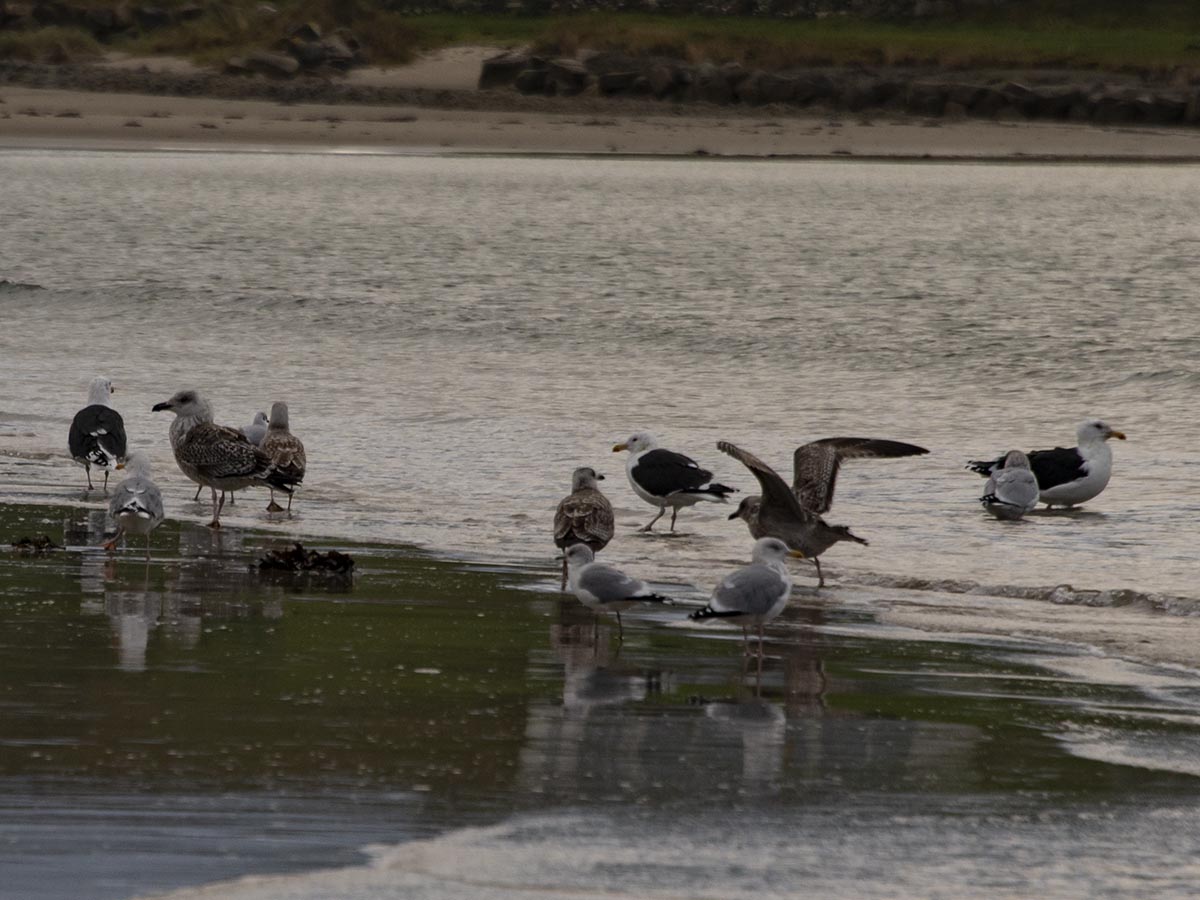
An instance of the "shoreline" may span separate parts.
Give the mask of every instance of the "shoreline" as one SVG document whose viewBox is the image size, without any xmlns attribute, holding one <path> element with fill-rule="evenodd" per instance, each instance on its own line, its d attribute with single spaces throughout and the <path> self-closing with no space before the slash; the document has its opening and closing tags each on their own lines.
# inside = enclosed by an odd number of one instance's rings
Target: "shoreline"
<svg viewBox="0 0 1200 900">
<path fill-rule="evenodd" d="M 769 105 L 749 107 L 590 96 L 532 97 L 508 91 L 475 89 L 481 61 L 496 48 L 472 47 L 431 54 L 404 68 L 356 70 L 321 94 L 320 85 L 296 86 L 214 77 L 189 62 L 173 58 L 114 58 L 86 69 L 92 80 L 67 67 L 27 78 L 11 72 L 0 83 L 0 148 L 44 150 L 121 150 L 281 152 L 559 156 L 585 158 L 708 158 L 730 160 L 1120 164 L 1200 164 L 1200 129 L 1169 126 L 921 116 L 898 111 L 868 110 L 854 112 Z"/>
</svg>

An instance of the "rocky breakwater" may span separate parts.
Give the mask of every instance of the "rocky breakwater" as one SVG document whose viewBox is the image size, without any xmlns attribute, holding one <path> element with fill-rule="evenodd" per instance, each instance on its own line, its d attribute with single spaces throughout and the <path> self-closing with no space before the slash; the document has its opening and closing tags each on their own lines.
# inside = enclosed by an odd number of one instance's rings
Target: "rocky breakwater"
<svg viewBox="0 0 1200 900">
<path fill-rule="evenodd" d="M 227 74 L 242 75 L 258 74 L 278 78 L 289 78 L 301 74 L 339 74 L 366 62 L 366 56 L 361 44 L 355 36 L 344 28 L 325 35 L 317 23 L 308 22 L 291 27 L 273 47 L 255 50 L 243 55 L 230 57 L 226 62 L 225 70 Z"/>
<path fill-rule="evenodd" d="M 638 97 L 680 103 L 808 108 L 863 113 L 872 111 L 904 113 L 928 117 L 967 117 L 1165 125 L 1200 125 L 1200 84 L 1157 85 L 1129 76 L 1103 76 L 1096 73 L 1058 71 L 951 73 L 901 68 L 887 69 L 798 68 L 784 71 L 753 69 L 740 64 L 688 63 L 671 59 L 607 53 L 582 54 L 579 58 L 550 58 L 517 51 L 490 58 L 482 64 L 478 87 L 487 90 L 514 90 L 524 94 L 569 95 L 593 93 L 602 97 Z"/>
</svg>

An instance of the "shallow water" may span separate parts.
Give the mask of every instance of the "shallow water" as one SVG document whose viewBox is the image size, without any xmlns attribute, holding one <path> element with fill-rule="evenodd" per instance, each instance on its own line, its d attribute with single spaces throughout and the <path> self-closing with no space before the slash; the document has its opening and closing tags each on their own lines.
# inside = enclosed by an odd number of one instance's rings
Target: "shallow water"
<svg viewBox="0 0 1200 900">
<path fill-rule="evenodd" d="M 622 532 L 609 554 L 655 574 L 707 586 L 748 548 L 743 524 L 724 520 L 728 507 L 688 509 L 672 542 L 632 534 L 654 513 L 630 491 L 612 444 L 645 427 L 746 492 L 756 486 L 745 470 L 713 447 L 730 438 L 787 471 L 791 448 L 808 439 L 847 432 L 909 440 L 932 448 L 926 458 L 848 465 L 830 519 L 853 526 L 872 546 L 839 545 L 824 560 L 842 580 L 955 581 L 1047 590 L 1056 585 L 1197 598 L 1191 520 L 1197 510 L 1192 413 L 1200 323 L 1191 277 L 1198 238 L 1190 199 L 1200 185 L 1200 170 L 1188 167 L 731 163 L 682 161 L 9 152 L 0 155 L 0 178 L 13 227 L 0 234 L 0 278 L 45 289 L 0 288 L 1 453 L 54 454 L 33 460 L 0 454 L 0 497 L 55 499 L 84 481 L 62 456 L 65 430 L 96 371 L 113 376 L 133 441 L 152 453 L 173 514 L 204 515 L 169 458 L 166 417 L 148 408 L 183 385 L 202 388 L 225 423 L 242 424 L 278 397 L 290 401 L 294 429 L 309 445 L 310 475 L 293 529 L 360 539 L 389 538 L 474 557 L 548 561 L 548 519 L 576 464 L 606 471 Z M 1009 449 L 1073 444 L 1075 424 L 1096 414 L 1131 435 L 1116 447 L 1116 477 L 1106 492 L 1079 512 L 997 524 L 977 507 L 982 481 L 961 468 L 966 459 Z M 230 521 L 263 522 L 259 505 L 245 505 Z"/>
<path fill-rule="evenodd" d="M 64 534 L 70 548 L 39 557 L 0 553 L 0 669 L 6 725 L 0 740 L 0 895 L 31 900 L 123 898 L 250 874 L 328 872 L 212 889 L 221 898 L 558 898 L 598 891 L 617 897 L 841 897 L 1189 895 L 1200 841 L 1191 823 L 1200 812 L 1200 674 L 1123 662 L 1047 642 L 1007 639 L 983 641 L 882 626 L 865 606 L 799 601 L 773 626 L 762 676 L 745 660 L 735 631 L 683 625 L 681 610 L 633 610 L 626 616 L 626 642 L 545 586 L 539 571 L 442 561 L 396 548 L 350 545 L 359 563 L 354 581 L 259 576 L 252 562 L 283 539 L 265 533 L 168 523 L 153 536 L 154 560 L 96 552 L 104 516 L 75 508 L 0 506 L 3 532 Z"/>
<path fill-rule="evenodd" d="M 456 860 L 478 861 L 470 893 L 483 897 L 565 896 L 596 883 L 616 895 L 787 896 L 800 883 L 822 896 L 984 896 L 1186 896 L 1196 878 L 1197 753 L 1200 682 L 1193 670 L 1146 666 L 1043 640 L 938 635 L 896 625 L 888 605 L 994 606 L 999 618 L 1025 603 L 1086 603 L 1094 630 L 1127 633 L 1130 612 L 1196 613 L 1192 411 L 1200 314 L 1191 300 L 1196 169 L 473 159 L 283 155 L 3 152 L 0 173 L 10 226 L 0 237 L 0 535 L 66 532 L 72 551 L 40 559 L 0 555 L 5 733 L 0 739 L 0 887 L 26 900 L 75 897 L 81 879 L 102 900 L 242 875 L 355 865 L 375 843 L 374 866 L 215 897 L 458 897 L 465 891 Z M 719 505 L 684 510 L 677 538 L 634 534 L 653 513 L 629 491 L 613 442 L 647 427 L 746 491 L 754 482 L 713 444 L 724 437 L 785 468 L 796 443 L 834 433 L 885 436 L 930 446 L 928 458 L 847 465 L 831 518 L 872 540 L 823 558 L 836 586 L 816 597 L 803 585 L 775 634 L 759 691 L 731 632 L 678 628 L 679 611 L 639 611 L 621 652 L 557 593 L 548 522 L 576 464 L 601 468 L 620 526 L 606 555 L 682 598 L 695 600 L 749 549 L 745 530 Z M 215 537 L 169 454 L 166 417 L 149 408 L 182 386 L 201 388 L 231 425 L 285 398 L 311 464 L 293 519 L 268 522 L 260 495 L 244 492 Z M 173 520 L 156 535 L 154 564 L 91 552 L 105 525 L 100 499 L 65 456 L 65 431 L 94 373 L 112 376 L 133 443 L 153 457 Z M 961 469 L 967 457 L 1072 442 L 1075 423 L 1096 414 L 1127 432 L 1109 490 L 1081 511 L 998 524 L 976 507 L 982 481 Z M 321 535 L 354 548 L 362 570 L 353 587 L 263 582 L 248 569 L 259 548 L 286 535 Z"/>
</svg>

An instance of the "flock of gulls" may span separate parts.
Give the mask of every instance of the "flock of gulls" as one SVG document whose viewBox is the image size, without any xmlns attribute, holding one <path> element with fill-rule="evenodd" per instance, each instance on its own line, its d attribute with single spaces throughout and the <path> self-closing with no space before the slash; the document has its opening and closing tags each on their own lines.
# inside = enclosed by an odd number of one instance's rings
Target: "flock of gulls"
<svg viewBox="0 0 1200 900">
<path fill-rule="evenodd" d="M 750 564 L 724 577 L 715 588 L 707 605 L 689 616 L 696 621 L 719 619 L 741 626 L 748 646 L 750 628 L 757 630 L 760 666 L 764 626 L 783 612 L 793 584 L 784 560 L 790 556 L 813 561 L 820 587 L 825 586 L 819 557 L 840 540 L 868 544 L 846 526 L 827 523 L 822 516 L 830 510 L 841 465 L 853 459 L 910 457 L 927 454 L 928 449 L 912 444 L 880 438 L 832 437 L 807 443 L 794 450 L 792 485 L 761 459 L 728 441 L 718 441 L 717 448 L 746 466 L 759 483 L 760 494 L 743 498 L 729 519 L 743 519 L 755 541 Z M 1016 449 L 994 460 L 972 460 L 967 467 L 988 478 L 981 504 L 998 519 L 1017 520 L 1041 503 L 1070 508 L 1098 496 L 1110 480 L 1112 460 L 1109 438 L 1126 439 L 1124 434 L 1097 420 L 1090 420 L 1077 427 L 1078 447 L 1024 453 Z M 554 521 L 554 543 L 564 550 L 562 582 L 588 609 L 615 614 L 621 633 L 620 611 L 642 602 L 670 603 L 639 580 L 594 559 L 615 535 L 613 506 L 597 486 L 604 477 L 588 466 L 573 472 L 571 493 L 558 504 Z M 649 532 L 670 507 L 672 532 L 680 509 L 702 502 L 725 502 L 736 489 L 713 481 L 713 474 L 686 455 L 660 447 L 654 435 L 640 431 L 612 448 L 614 452 L 627 451 L 626 474 L 634 493 L 659 511 L 640 531 Z"/>
<path fill-rule="evenodd" d="M 272 404 L 270 417 L 260 411 L 251 425 L 242 429 L 214 424 L 211 405 L 196 390 L 183 390 L 151 408 L 155 411 L 172 411 L 176 416 L 168 431 L 174 457 L 183 474 L 198 485 L 197 496 L 205 486 L 211 490 L 213 517 L 209 527 L 220 528 L 219 517 L 228 493 L 258 484 L 272 490 L 268 512 L 284 511 L 274 500 L 275 490 L 287 493 L 290 513 L 293 491 L 304 480 L 306 459 L 303 443 L 289 431 L 288 406 L 281 401 Z M 110 470 L 128 470 L 128 477 L 119 484 L 109 502 L 109 512 L 117 526 L 117 534 L 103 546 L 113 550 L 126 535 L 143 535 L 146 539 L 146 555 L 149 560 L 150 533 L 164 520 L 162 493 L 150 477 L 149 461 L 143 454 L 129 451 L 123 419 L 110 403 L 114 390 L 111 380 L 99 376 L 90 382 L 88 404 L 74 416 L 68 438 L 70 456 L 86 470 L 89 491 L 94 489 L 90 474 L 93 467 L 104 472 L 106 492 Z"/>
<path fill-rule="evenodd" d="M 761 493 L 744 497 L 728 519 L 743 519 L 754 541 L 750 564 L 722 578 L 705 607 L 689 616 L 694 620 L 720 619 L 741 626 L 748 647 L 750 629 L 757 630 L 761 663 L 763 627 L 781 613 L 791 592 L 792 578 L 785 564 L 787 556 L 812 560 L 820 587 L 825 586 L 819 556 L 840 541 L 868 544 L 846 526 L 829 524 L 823 517 L 831 508 L 840 467 L 849 460 L 911 457 L 929 453 L 915 444 L 879 438 L 831 437 L 804 444 L 794 451 L 792 484 L 756 455 L 724 440 L 716 448 L 742 463 L 757 480 Z M 270 415 L 259 412 L 251 424 L 241 429 L 214 424 L 211 405 L 196 390 L 182 390 L 151 409 L 175 413 L 168 433 L 176 461 L 185 476 L 211 492 L 213 516 L 209 527 L 218 528 L 226 496 L 250 486 L 265 486 L 272 492 L 268 512 L 280 512 L 274 492 L 287 493 L 290 513 L 293 492 L 303 481 L 307 465 L 303 443 L 289 431 L 287 403 L 273 402 Z M 966 467 L 988 479 L 980 503 L 998 519 L 1017 520 L 1040 504 L 1070 508 L 1092 499 L 1105 488 L 1111 476 L 1112 455 L 1108 440 L 1126 436 L 1100 420 L 1087 420 L 1077 427 L 1077 447 L 1028 452 L 1013 450 L 993 460 L 971 460 Z M 590 610 L 615 614 L 622 635 L 620 612 L 642 602 L 671 603 L 639 580 L 595 559 L 615 535 L 613 507 L 598 486 L 604 476 L 587 466 L 573 472 L 571 493 L 559 503 L 554 516 L 554 542 L 563 552 L 562 583 Z M 110 403 L 114 387 L 109 379 L 97 376 L 90 384 L 88 404 L 75 415 L 68 437 L 71 457 L 84 467 L 92 490 L 91 468 L 103 471 L 106 492 L 110 471 L 126 469 L 128 476 L 115 488 L 108 509 L 119 530 L 104 546 L 113 550 L 125 535 L 144 535 L 149 559 L 149 534 L 164 518 L 162 495 L 150 477 L 148 461 L 142 454 L 128 451 L 123 419 Z M 684 454 L 661 447 L 652 433 L 638 432 L 612 449 L 627 452 L 626 473 L 633 492 L 658 512 L 640 531 L 649 532 L 670 508 L 672 533 L 680 510 L 702 502 L 725 503 L 738 490 L 714 481 L 712 473 Z"/>
</svg>

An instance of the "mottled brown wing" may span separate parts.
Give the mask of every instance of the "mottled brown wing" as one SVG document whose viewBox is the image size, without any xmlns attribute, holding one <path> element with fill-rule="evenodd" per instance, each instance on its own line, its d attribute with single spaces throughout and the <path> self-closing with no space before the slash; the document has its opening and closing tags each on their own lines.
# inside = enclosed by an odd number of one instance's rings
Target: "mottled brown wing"
<svg viewBox="0 0 1200 900">
<path fill-rule="evenodd" d="M 614 533 L 615 521 L 611 505 L 601 492 L 593 489 L 586 489 L 570 494 L 560 502 L 555 514 L 554 533 L 556 546 L 567 547 L 575 543 L 584 543 L 596 550 L 600 549 L 610 541 Z"/>
<path fill-rule="evenodd" d="M 803 508 L 819 513 L 828 512 L 832 503 L 841 461 L 858 458 L 894 458 L 926 454 L 928 450 L 919 446 L 893 440 L 852 437 L 835 437 L 814 441 L 797 448 L 794 454 L 794 471 L 793 490 Z"/>
<path fill-rule="evenodd" d="M 269 432 L 260 449 L 268 456 L 278 471 L 298 481 L 303 479 L 306 469 L 306 455 L 302 441 L 290 433 Z"/>
<path fill-rule="evenodd" d="M 209 478 L 228 478 L 251 477 L 264 471 L 269 466 L 269 460 L 262 452 L 234 430 L 210 423 L 203 423 L 191 428 L 175 454 L 180 461 L 191 465 L 200 473 Z"/>
<path fill-rule="evenodd" d="M 760 510 L 770 507 L 789 510 L 798 518 L 803 519 L 807 518 L 799 502 L 786 483 L 771 467 L 755 456 L 726 441 L 717 441 L 718 449 L 743 463 L 755 476 L 759 482 L 763 500 Z"/>
</svg>

